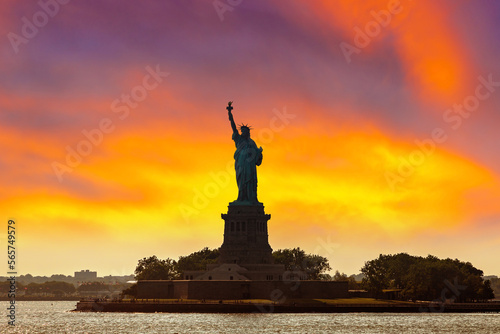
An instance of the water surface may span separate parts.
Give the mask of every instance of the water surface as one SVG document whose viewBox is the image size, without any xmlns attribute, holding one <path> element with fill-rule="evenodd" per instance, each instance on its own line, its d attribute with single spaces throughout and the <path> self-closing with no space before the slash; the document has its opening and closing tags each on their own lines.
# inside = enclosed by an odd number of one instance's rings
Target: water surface
<svg viewBox="0 0 500 334">
<path fill-rule="evenodd" d="M 16 302 L 16 326 L 13 328 L 7 325 L 7 310 L 8 302 L 0 302 L 2 313 L 0 328 L 0 333 L 171 333 L 229 333 L 233 334 L 262 333 L 353 333 L 357 334 L 370 333 L 398 334 L 407 333 L 489 333 L 500 334 L 500 313 L 448 314 L 429 313 L 417 314 L 400 314 L 384 313 L 380 314 L 364 313 L 326 314 L 259 314 L 184 314 L 152 313 L 93 313 L 69 312 L 75 308 L 76 302 L 39 302 Z"/>
</svg>

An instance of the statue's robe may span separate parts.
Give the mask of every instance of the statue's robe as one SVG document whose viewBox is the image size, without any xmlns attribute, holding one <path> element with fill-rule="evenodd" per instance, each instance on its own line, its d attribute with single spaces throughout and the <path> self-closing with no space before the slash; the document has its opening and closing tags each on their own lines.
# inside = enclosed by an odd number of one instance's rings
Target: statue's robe
<svg viewBox="0 0 500 334">
<path fill-rule="evenodd" d="M 235 140 L 236 150 L 234 154 L 237 183 L 239 190 L 237 202 L 244 204 L 259 204 L 257 197 L 257 175 L 256 166 L 259 166 L 262 162 L 263 154 L 251 138 L 245 138 L 238 133 L 233 133 L 232 139 Z"/>
</svg>

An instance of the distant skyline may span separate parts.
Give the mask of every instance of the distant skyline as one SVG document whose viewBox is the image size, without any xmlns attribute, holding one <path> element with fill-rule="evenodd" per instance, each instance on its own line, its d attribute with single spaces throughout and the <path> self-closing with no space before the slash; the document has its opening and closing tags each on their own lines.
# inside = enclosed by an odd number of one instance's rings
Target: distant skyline
<svg viewBox="0 0 500 334">
<path fill-rule="evenodd" d="M 0 2 L 0 180 L 1 244 L 5 245 L 7 219 L 15 219 L 17 228 L 18 273 L 36 275 L 71 274 L 86 267 L 103 275 L 132 274 L 139 259 L 153 255 L 175 259 L 206 247 L 215 248 L 222 244 L 223 222 L 220 215 L 238 195 L 233 164 L 234 143 L 225 105 L 233 99 L 235 122 L 251 124 L 254 142 L 263 148 L 263 163 L 258 169 L 258 195 L 270 215 L 269 240 L 273 250 L 296 247 L 328 257 L 333 270 L 356 275 L 365 262 L 384 254 L 406 252 L 413 255 L 447 257 L 468 261 L 488 275 L 500 275 L 496 250 L 500 248 L 500 61 L 500 2 L 481 0 L 408 1 L 371 0 L 356 2 L 344 0 L 292 1 L 264 0 L 244 1 L 117 1 L 9 0 Z"/>
</svg>

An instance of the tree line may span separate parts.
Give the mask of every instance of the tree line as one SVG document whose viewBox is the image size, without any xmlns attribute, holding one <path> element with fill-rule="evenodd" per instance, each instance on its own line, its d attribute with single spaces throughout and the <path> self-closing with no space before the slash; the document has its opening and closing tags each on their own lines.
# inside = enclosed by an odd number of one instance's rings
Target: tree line
<svg viewBox="0 0 500 334">
<path fill-rule="evenodd" d="M 155 255 L 139 260 L 134 273 L 136 280 L 169 280 L 182 279 L 182 273 L 186 271 L 192 271 L 205 270 L 208 264 L 216 264 L 220 254 L 219 249 L 210 249 L 206 247 L 201 250 L 190 254 L 186 256 L 180 256 L 177 261 L 170 258 L 162 259 L 158 259 Z M 322 279 L 325 272 L 331 270 L 328 259 L 319 255 L 305 253 L 305 251 L 299 248 L 281 249 L 273 252 L 272 254 L 275 264 L 283 264 L 286 271 L 299 271 L 304 273 L 308 279 L 315 280 Z"/>
<path fill-rule="evenodd" d="M 19 291 L 24 291 L 24 295 L 48 294 L 52 294 L 58 296 L 62 296 L 72 294 L 76 292 L 77 290 L 73 284 L 65 282 L 57 281 L 49 281 L 51 282 L 39 283 L 30 283 L 26 285 L 16 282 L 16 289 Z M 0 283 L 0 293 L 8 293 L 10 286 L 10 282 L 6 281 Z"/>
<path fill-rule="evenodd" d="M 124 290 L 125 284 L 111 285 L 101 282 L 90 282 L 79 285 L 81 286 L 76 287 L 71 283 L 59 281 L 50 281 L 48 282 L 23 284 L 19 282 L 16 282 L 16 291 L 24 291 L 24 296 L 51 295 L 58 297 L 68 296 L 82 294 L 86 292 L 105 291 L 110 291 L 108 292 Z M 7 294 L 10 289 L 10 281 L 2 281 L 0 284 L 0 294 Z"/>
<path fill-rule="evenodd" d="M 483 271 L 476 268 L 469 262 L 463 262 L 456 259 L 440 259 L 430 254 L 426 257 L 414 256 L 404 253 L 392 255 L 381 255 L 376 259 L 366 262 L 361 271 L 365 276 L 362 283 L 366 289 L 380 295 L 384 289 L 400 289 L 401 298 L 407 300 L 432 300 L 443 301 L 447 300 L 462 302 L 486 300 L 494 298 L 494 294 L 489 280 L 483 280 Z"/>
<path fill-rule="evenodd" d="M 355 275 L 348 276 L 337 271 L 333 276 L 326 273 L 331 269 L 327 258 L 313 254 L 308 254 L 299 248 L 277 250 L 272 253 L 275 264 L 283 264 L 286 271 L 300 271 L 306 275 L 306 279 L 311 280 L 347 281 L 350 290 L 364 289 L 377 297 L 382 297 L 385 290 L 393 289 L 399 292 L 399 298 L 405 300 L 443 301 L 448 300 L 459 302 L 478 301 L 493 299 L 494 297 L 491 281 L 482 279 L 483 271 L 476 268 L 469 262 L 463 262 L 456 259 L 440 259 L 430 254 L 426 257 L 414 256 L 404 253 L 389 255 L 381 255 L 376 259 L 366 262 L 361 271 L 364 277 L 361 282 L 356 281 Z M 139 260 L 135 272 L 135 280 L 171 280 L 182 279 L 184 271 L 192 271 L 205 270 L 207 265 L 217 263 L 220 254 L 218 249 L 210 249 L 206 247 L 201 250 L 186 256 L 180 256 L 177 261 L 169 258 L 163 260 L 153 256 Z M 123 292 L 134 295 L 136 285 Z"/>
</svg>

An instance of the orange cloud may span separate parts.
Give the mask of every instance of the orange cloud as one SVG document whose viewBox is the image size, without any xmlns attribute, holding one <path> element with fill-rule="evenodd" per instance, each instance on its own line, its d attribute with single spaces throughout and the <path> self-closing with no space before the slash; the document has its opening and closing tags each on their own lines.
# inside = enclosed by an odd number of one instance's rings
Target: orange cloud
<svg viewBox="0 0 500 334">
<path fill-rule="evenodd" d="M 400 164 L 400 158 L 407 158 L 416 147 L 386 136 L 375 130 L 366 129 L 362 132 L 358 129 L 328 135 L 293 138 L 287 145 L 293 148 L 289 152 L 277 150 L 272 152 L 271 171 L 267 170 L 265 181 L 270 185 L 265 187 L 264 193 L 268 199 L 267 203 L 281 207 L 286 203 L 292 208 L 302 203 L 301 208 L 310 214 L 310 219 L 316 215 L 319 224 L 332 224 L 341 228 L 346 228 L 354 222 L 363 228 L 374 229 L 382 228 L 388 234 L 410 235 L 424 229 L 440 229 L 464 224 L 471 213 L 482 212 L 483 206 L 479 203 L 473 207 L 466 200 L 469 196 L 469 191 L 493 183 L 498 189 L 498 183 L 490 172 L 466 158 L 438 147 L 432 155 L 426 157 L 422 165 L 416 166 L 413 174 L 405 178 L 401 189 L 392 190 L 385 177 L 386 172 L 396 172 Z M 281 213 L 291 219 L 286 210 Z M 342 210 L 342 216 L 338 216 L 338 210 Z M 469 176 L 464 181 L 463 175 Z"/>
<path fill-rule="evenodd" d="M 416 147 L 383 134 L 372 126 L 357 124 L 333 131 L 312 123 L 296 127 L 290 126 L 274 136 L 273 140 L 264 144 L 264 157 L 263 165 L 259 167 L 259 197 L 273 217 L 271 224 L 273 243 L 290 247 L 290 236 L 300 234 L 306 239 L 325 231 L 334 231 L 339 235 L 350 235 L 355 230 L 369 238 L 406 240 L 424 231 L 443 231 L 452 227 L 461 227 L 486 209 L 491 214 L 500 214 L 493 204 L 500 199 L 498 181 L 486 170 L 466 158 L 438 147 L 405 181 L 401 190 L 392 191 L 384 177 L 385 171 L 396 171 L 401 157 L 407 157 Z M 194 135 L 183 126 L 173 127 L 165 134 L 160 124 L 149 129 L 115 133 L 106 140 L 59 184 L 52 172 L 41 163 L 34 167 L 44 171 L 40 176 L 54 181 L 34 186 L 23 185 L 25 192 L 5 192 L 0 210 L 14 213 L 26 230 L 27 252 L 38 245 L 33 234 L 42 231 L 47 221 L 54 230 L 54 238 L 79 240 L 97 234 L 99 239 L 122 243 L 132 239 L 138 245 L 159 245 L 168 241 L 180 255 L 208 245 L 215 247 L 221 244 L 222 222 L 220 215 L 237 194 L 232 157 L 234 147 L 228 136 L 201 133 Z M 54 154 L 51 147 L 33 147 L 38 143 L 28 141 L 23 150 L 38 150 L 50 156 Z M 4 176 L 6 188 L 16 183 Z M 471 188 L 476 192 L 471 201 Z M 489 197 L 487 203 L 480 200 Z"/>
<path fill-rule="evenodd" d="M 467 87 L 466 83 L 470 75 L 470 63 L 467 50 L 458 38 L 445 14 L 450 9 L 437 2 L 419 2 L 416 6 L 412 7 L 407 20 L 403 21 L 400 26 L 395 28 L 398 38 L 397 48 L 405 65 L 408 80 L 418 89 L 424 99 L 436 99 L 450 103 L 462 98 L 464 91 Z"/>
<path fill-rule="evenodd" d="M 470 62 L 468 58 L 468 52 L 453 30 L 453 26 L 446 14 L 450 9 L 443 4 L 435 2 L 426 2 L 383 0 L 360 1 L 338 0 L 334 1 L 322 0 L 310 4 L 311 8 L 316 15 L 321 18 L 324 24 L 334 30 L 339 30 L 344 34 L 346 43 L 356 46 L 355 39 L 360 30 L 368 36 L 369 45 L 360 47 L 360 53 L 370 54 L 382 47 L 392 47 L 397 53 L 404 68 L 407 84 L 413 89 L 415 94 L 424 101 L 435 101 L 447 103 L 454 102 L 461 98 L 466 88 L 466 82 L 470 75 Z M 331 48 L 336 52 L 340 52 L 339 45 L 335 44 Z M 385 37 L 393 37 L 392 40 Z"/>
</svg>

